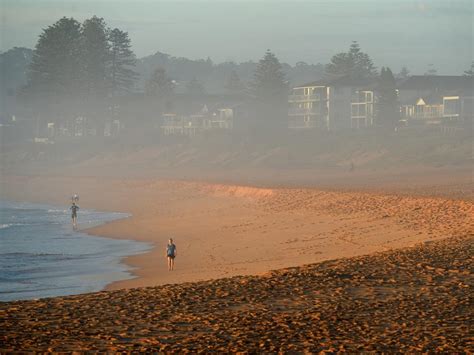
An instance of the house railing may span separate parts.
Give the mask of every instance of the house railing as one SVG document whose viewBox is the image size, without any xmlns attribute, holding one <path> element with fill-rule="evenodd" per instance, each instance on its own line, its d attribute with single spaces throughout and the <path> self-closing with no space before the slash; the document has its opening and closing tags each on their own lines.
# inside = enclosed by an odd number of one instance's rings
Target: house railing
<svg viewBox="0 0 474 355">
<path fill-rule="evenodd" d="M 318 115 L 321 113 L 312 108 L 291 108 L 288 110 L 288 114 L 291 115 Z"/>
<path fill-rule="evenodd" d="M 321 100 L 321 96 L 317 94 L 316 95 L 312 94 L 314 95 L 289 95 L 288 99 L 290 102 L 295 101 L 319 101 Z"/>
<path fill-rule="evenodd" d="M 313 120 L 309 121 L 290 121 L 288 124 L 288 128 L 292 129 L 296 129 L 315 128 L 316 126 L 316 122 Z"/>
</svg>

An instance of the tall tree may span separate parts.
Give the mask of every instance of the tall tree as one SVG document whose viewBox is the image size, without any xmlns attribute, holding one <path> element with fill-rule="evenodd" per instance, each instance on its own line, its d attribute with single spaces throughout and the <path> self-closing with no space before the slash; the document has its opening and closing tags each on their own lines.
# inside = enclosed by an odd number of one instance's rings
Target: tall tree
<svg viewBox="0 0 474 355">
<path fill-rule="evenodd" d="M 225 87 L 226 91 L 227 90 L 231 93 L 237 93 L 241 92 L 244 88 L 245 87 L 241 81 L 236 71 L 232 70 L 228 78 Z"/>
<path fill-rule="evenodd" d="M 277 57 L 268 49 L 264 56 L 259 62 L 256 69 L 252 86 L 256 104 L 256 121 L 257 129 L 271 132 L 275 130 L 281 131 L 287 129 L 287 107 L 288 83 L 282 70 L 282 67 Z"/>
<path fill-rule="evenodd" d="M 401 79 L 405 79 L 409 77 L 410 72 L 406 66 L 404 66 L 400 69 L 402 70 L 398 73 L 397 78 Z"/>
<path fill-rule="evenodd" d="M 11 91 L 12 95 L 16 94 L 16 91 L 25 85 L 27 79 L 26 75 L 27 69 L 30 64 L 33 53 L 33 50 L 21 47 L 15 47 L 7 51 L 0 53 L 0 94 L 3 94 L 7 91 Z"/>
<path fill-rule="evenodd" d="M 473 77 L 474 75 L 474 61 L 473 61 L 469 70 L 467 70 L 464 72 L 464 76 L 468 76 Z"/>
<path fill-rule="evenodd" d="M 134 70 L 136 63 L 136 59 L 135 55 L 131 49 L 131 41 L 127 33 L 116 28 L 111 30 L 109 35 L 110 49 L 110 82 L 113 96 L 121 92 L 129 92 L 134 86 L 134 84 L 138 77 L 138 75 Z"/>
<path fill-rule="evenodd" d="M 386 68 L 382 67 L 380 76 L 378 81 L 377 94 L 378 98 L 377 111 L 377 118 L 378 124 L 387 128 L 392 129 L 397 126 L 400 118 L 400 114 L 397 95 L 395 79 L 392 72 L 388 67 Z"/>
<path fill-rule="evenodd" d="M 81 59 L 84 73 L 83 78 L 85 85 L 85 89 L 88 95 L 97 98 L 102 98 L 106 95 L 107 83 L 107 66 L 109 59 L 109 50 L 108 35 L 106 25 L 104 19 L 95 16 L 84 21 L 82 29 Z"/>
<path fill-rule="evenodd" d="M 59 21 L 43 30 L 35 47 L 31 63 L 29 69 L 27 87 L 29 91 L 48 93 L 55 95 L 70 94 L 74 94 L 78 91 L 82 70 L 80 60 L 81 48 L 80 50 L 82 36 L 81 31 L 81 24 L 74 19 L 63 17 Z"/>
<path fill-rule="evenodd" d="M 145 91 L 148 96 L 162 99 L 166 99 L 170 97 L 174 93 L 175 85 L 173 81 L 167 75 L 165 69 L 161 68 L 155 69 L 152 75 L 146 83 Z"/>
<path fill-rule="evenodd" d="M 339 53 L 333 56 L 330 63 L 326 65 L 326 72 L 331 75 L 337 75 L 339 76 L 348 75 L 354 78 L 374 78 L 377 74 L 376 68 L 374 65 L 369 55 L 361 51 L 360 47 L 357 41 L 353 41 L 347 53 Z"/>
<path fill-rule="evenodd" d="M 37 127 L 45 127 L 47 122 L 54 121 L 57 129 L 61 125 L 69 125 L 80 109 L 80 105 L 78 101 L 81 91 L 82 68 L 81 63 L 81 44 L 82 36 L 80 23 L 74 19 L 64 17 L 42 31 L 38 39 L 28 71 L 28 81 L 22 96 L 30 105 L 34 105 L 34 112 L 36 113 Z"/>
<path fill-rule="evenodd" d="M 108 95 L 109 87 L 108 89 L 107 69 L 109 58 L 109 48 L 107 28 L 104 19 L 93 16 L 92 18 L 85 20 L 82 26 L 81 61 L 83 72 L 82 80 L 83 82 L 84 115 L 89 121 L 88 125 L 93 123 L 97 132 L 103 132 L 109 104 L 106 99 Z"/>
</svg>

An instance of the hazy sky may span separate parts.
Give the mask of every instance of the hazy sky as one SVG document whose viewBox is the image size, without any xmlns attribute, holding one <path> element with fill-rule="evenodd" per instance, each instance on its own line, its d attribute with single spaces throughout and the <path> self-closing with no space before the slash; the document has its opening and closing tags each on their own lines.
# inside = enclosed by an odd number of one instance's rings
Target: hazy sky
<svg viewBox="0 0 474 355">
<path fill-rule="evenodd" d="M 53 23 L 62 16 L 73 17 L 81 21 L 94 15 L 104 18 L 108 25 L 128 31 L 138 58 L 158 51 L 194 59 L 210 57 L 214 62 L 259 60 L 267 48 L 275 52 L 281 61 L 293 64 L 298 61 L 310 63 L 327 63 L 333 54 L 347 50 L 352 40 L 357 40 L 364 51 L 371 56 L 378 67 L 387 66 L 398 72 L 402 65 L 407 65 L 412 74 L 423 74 L 432 63 L 440 74 L 460 74 L 469 67 L 473 57 L 473 1 L 469 0 L 396 0 L 343 0 L 324 1 L 232 0 L 209 1 L 197 0 L 187 1 L 129 0 L 0 0 L 0 50 L 4 51 L 14 46 L 23 46 L 33 48 L 42 29 Z"/>
</svg>

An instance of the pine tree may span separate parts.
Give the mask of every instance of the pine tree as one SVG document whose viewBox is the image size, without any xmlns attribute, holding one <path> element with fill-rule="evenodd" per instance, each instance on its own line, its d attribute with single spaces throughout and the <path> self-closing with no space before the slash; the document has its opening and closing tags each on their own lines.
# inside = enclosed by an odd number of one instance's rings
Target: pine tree
<svg viewBox="0 0 474 355">
<path fill-rule="evenodd" d="M 404 66 L 400 69 L 402 70 L 398 73 L 397 77 L 401 79 L 405 79 L 409 77 L 410 72 L 406 66 Z"/>
<path fill-rule="evenodd" d="M 165 69 L 161 68 L 156 68 L 147 82 L 146 81 L 145 90 L 147 96 L 161 98 L 169 98 L 174 93 L 175 85 L 173 81 L 167 76 Z"/>
<path fill-rule="evenodd" d="M 237 93 L 241 92 L 244 88 L 244 86 L 235 70 L 232 70 L 225 86 L 226 89 L 231 93 Z"/>
<path fill-rule="evenodd" d="M 134 84 L 138 77 L 138 74 L 133 69 L 136 64 L 136 59 L 135 55 L 131 49 L 131 41 L 128 36 L 128 33 L 115 28 L 116 29 L 111 30 L 109 35 L 110 49 L 110 59 L 109 78 L 113 97 L 114 96 L 119 93 L 128 92 L 134 87 Z"/>
<path fill-rule="evenodd" d="M 379 78 L 377 90 L 378 99 L 377 110 L 377 118 L 378 124 L 387 128 L 392 129 L 397 126 L 400 118 L 400 112 L 399 110 L 395 79 L 390 68 L 386 68 L 382 67 L 381 73 Z"/>
<path fill-rule="evenodd" d="M 70 126 L 71 122 L 81 109 L 79 99 L 82 87 L 81 42 L 82 36 L 80 23 L 74 19 L 64 17 L 42 31 L 38 39 L 28 71 L 27 78 L 27 84 L 22 91 L 22 99 L 33 107 L 36 117 L 38 130 L 37 134 L 42 134 L 47 122 L 54 122 L 56 130 L 61 126 Z"/>
<path fill-rule="evenodd" d="M 276 56 L 268 49 L 264 56 L 258 63 L 254 76 L 252 87 L 256 103 L 256 119 L 257 129 L 262 130 L 269 130 L 276 129 L 280 131 L 287 128 L 287 107 L 288 83 L 282 70 L 282 66 Z"/>
<path fill-rule="evenodd" d="M 369 55 L 361 51 L 360 47 L 357 41 L 353 41 L 347 53 L 339 53 L 333 56 L 330 63 L 326 65 L 326 73 L 333 75 L 342 76 L 347 75 L 353 78 L 374 78 L 377 74 L 376 68 L 374 65 Z"/>
<path fill-rule="evenodd" d="M 101 18 L 95 16 L 83 22 L 82 31 L 81 58 L 84 73 L 83 78 L 85 84 L 86 95 L 98 99 L 105 97 L 107 93 L 107 67 L 109 60 L 109 50 L 108 35 L 105 21 Z"/>
<path fill-rule="evenodd" d="M 71 95 L 77 94 L 80 87 L 80 82 L 82 71 L 80 60 L 82 34 L 81 33 L 81 24 L 74 19 L 63 17 L 54 24 L 43 30 L 35 47 L 29 69 L 28 78 L 27 91 L 31 93 L 37 93 L 61 96 L 66 94 Z"/>
<path fill-rule="evenodd" d="M 285 75 L 282 70 L 282 66 L 276 56 L 271 52 L 268 49 L 264 57 L 258 63 L 254 76 L 253 87 L 255 96 L 258 101 L 267 103 L 279 101 L 283 98 L 286 98 L 288 87 L 285 79 Z"/>
</svg>

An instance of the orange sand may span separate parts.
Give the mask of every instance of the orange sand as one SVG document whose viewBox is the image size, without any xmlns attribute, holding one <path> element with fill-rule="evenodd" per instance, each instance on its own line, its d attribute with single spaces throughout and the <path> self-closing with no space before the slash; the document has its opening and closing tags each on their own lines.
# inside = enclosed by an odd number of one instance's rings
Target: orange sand
<svg viewBox="0 0 474 355">
<path fill-rule="evenodd" d="M 124 262 L 134 267 L 136 278 L 113 283 L 107 289 L 127 288 L 203 280 L 236 275 L 261 274 L 270 270 L 318 262 L 324 260 L 362 255 L 416 244 L 421 242 L 459 235 L 468 235 L 474 232 L 474 205 L 471 201 L 452 200 L 442 197 L 415 197 L 404 195 L 367 192 L 336 192 L 313 189 L 265 188 L 191 182 L 178 182 L 147 179 L 124 179 L 81 177 L 3 177 L 2 197 L 23 200 L 54 203 L 64 205 L 69 202 L 63 198 L 76 191 L 81 195 L 80 207 L 131 213 L 132 217 L 103 225 L 88 231 L 93 234 L 114 238 L 131 239 L 153 243 L 155 247 L 147 253 L 126 258 Z M 178 248 L 175 272 L 168 272 L 165 257 L 165 246 L 170 235 L 174 238 Z"/>
</svg>

